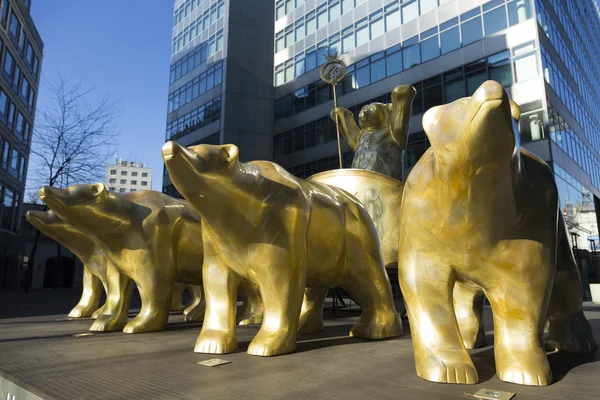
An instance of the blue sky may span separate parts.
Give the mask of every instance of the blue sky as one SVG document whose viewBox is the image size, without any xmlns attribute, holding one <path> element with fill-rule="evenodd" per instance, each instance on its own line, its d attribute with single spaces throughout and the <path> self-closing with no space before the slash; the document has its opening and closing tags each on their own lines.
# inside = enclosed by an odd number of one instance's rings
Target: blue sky
<svg viewBox="0 0 600 400">
<path fill-rule="evenodd" d="M 64 75 L 83 79 L 85 88 L 94 87 L 93 95 L 99 98 L 105 95 L 118 102 L 122 113 L 117 123 L 124 132 L 118 144 L 118 156 L 124 159 L 146 162 L 154 170 L 153 189 L 161 191 L 162 173 L 162 162 L 160 150 L 164 141 L 167 106 L 173 0 L 104 0 L 100 1 L 64 0 L 33 0 L 31 13 L 45 46 L 37 110 L 43 109 L 45 100 L 44 81 L 56 81 L 57 71 Z"/>
</svg>

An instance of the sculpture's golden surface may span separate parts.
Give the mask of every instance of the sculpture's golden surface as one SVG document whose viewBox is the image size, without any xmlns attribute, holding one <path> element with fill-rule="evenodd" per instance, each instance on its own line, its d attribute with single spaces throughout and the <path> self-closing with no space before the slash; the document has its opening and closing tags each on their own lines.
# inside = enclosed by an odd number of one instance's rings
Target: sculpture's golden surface
<svg viewBox="0 0 600 400">
<path fill-rule="evenodd" d="M 272 162 L 239 163 L 237 146 L 232 145 L 216 146 L 202 145 L 187 149 L 169 141 L 162 148 L 163 157 L 172 181 L 181 194 L 199 210 L 204 223 L 202 232 L 205 249 L 203 273 L 207 305 L 204 324 L 195 348 L 196 352 L 221 354 L 234 351 L 237 347 L 234 320 L 236 289 L 241 276 L 258 285 L 264 307 L 264 319 L 260 330 L 248 348 L 248 354 L 263 356 L 283 354 L 295 350 L 298 321 L 318 327 L 318 318 L 300 312 L 321 312 L 326 288 L 340 286 L 346 288 L 362 305 L 362 316 L 351 332 L 353 336 L 375 339 L 397 336 L 403 332 L 394 308 L 390 284 L 382 264 L 376 233 L 368 214 L 356 199 L 342 190 L 322 184 L 300 180 Z M 301 307 L 306 287 L 315 289 L 306 291 L 305 307 Z"/>
<path fill-rule="evenodd" d="M 50 211 L 28 211 L 25 219 L 44 234 L 66 247 L 81 260 L 84 265 L 83 278 L 83 290 L 81 299 L 77 306 L 67 315 L 71 318 L 83 318 L 90 317 L 95 318 L 103 312 L 104 306 L 97 308 L 104 289 L 108 293 L 107 284 L 107 260 L 103 251 L 92 239 L 61 219 L 54 212 Z M 182 309 L 182 293 L 187 289 L 191 296 L 191 302 L 185 307 L 187 320 L 194 320 L 203 310 L 203 306 L 195 307 L 201 304 L 202 290 L 199 286 L 178 284 L 174 287 L 171 305 L 171 311 L 178 311 Z"/>
<path fill-rule="evenodd" d="M 321 172 L 312 176 L 307 180 L 322 183 L 343 189 L 357 198 L 363 205 L 369 214 L 373 222 L 379 238 L 382 257 L 385 267 L 396 267 L 397 263 L 398 246 L 399 218 L 402 197 L 403 183 L 398 180 L 373 171 L 358 169 L 344 169 Z"/>
<path fill-rule="evenodd" d="M 355 153 L 352 168 L 368 170 L 378 172 L 398 180 L 402 180 L 402 153 L 406 146 L 412 103 L 417 91 L 410 85 L 397 86 L 391 93 L 391 104 L 372 103 L 363 107 L 358 116 L 359 125 L 357 125 L 351 112 L 344 108 L 336 107 L 331 113 L 331 117 L 339 127 L 348 145 Z"/>
<path fill-rule="evenodd" d="M 503 381 L 529 385 L 548 385 L 551 381 L 551 374 L 541 342 L 544 323 L 557 271 L 558 195 L 552 172 L 545 163 L 519 147 L 512 125 L 511 104 L 504 90 L 498 83 L 489 81 L 483 84 L 472 97 L 429 110 L 422 121 L 431 146 L 411 172 L 405 184 L 400 221 L 401 231 L 398 250 L 400 283 L 408 308 L 418 376 L 436 382 L 475 383 L 478 379 L 476 370 L 465 348 L 453 307 L 453 289 L 456 282 L 466 283 L 467 290 L 482 289 L 489 299 L 494 315 L 496 372 Z M 571 300 L 562 302 L 563 308 L 551 317 L 562 332 L 554 335 L 560 342 L 557 347 L 585 350 L 595 347 L 589 334 L 589 325 L 581 310 L 581 299 L 574 299 L 575 289 L 564 294 Z"/>
<path fill-rule="evenodd" d="M 102 183 L 90 185 L 76 185 L 67 189 L 45 188 L 40 189 L 40 197 L 60 217 L 94 240 L 102 249 L 107 256 L 108 294 L 107 304 L 90 329 L 96 331 L 122 330 L 127 333 L 139 333 L 165 329 L 173 300 L 173 291 L 175 282 L 198 286 L 202 284 L 202 267 L 203 254 L 201 220 L 199 214 L 187 202 L 171 198 L 158 192 L 142 191 L 123 194 L 109 193 Z M 127 313 L 131 295 L 131 280 L 136 283 L 142 302 L 141 312 L 131 322 L 127 323 Z M 192 289 L 196 299 L 183 311 L 186 320 L 203 318 L 203 302 L 199 289 Z"/>
<path fill-rule="evenodd" d="M 81 299 L 67 316 L 71 318 L 97 317 L 103 311 L 98 306 L 104 289 L 108 293 L 107 286 L 106 257 L 101 248 L 84 234 L 62 220 L 53 211 L 27 211 L 26 220 L 44 234 L 63 245 L 79 258 L 84 265 L 83 278 L 83 289 Z"/>
</svg>

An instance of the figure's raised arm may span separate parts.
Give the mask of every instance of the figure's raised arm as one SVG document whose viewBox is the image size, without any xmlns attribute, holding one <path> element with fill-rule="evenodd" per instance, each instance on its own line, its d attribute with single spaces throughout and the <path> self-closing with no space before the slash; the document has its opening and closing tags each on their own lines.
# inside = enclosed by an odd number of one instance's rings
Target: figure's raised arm
<svg viewBox="0 0 600 400">
<path fill-rule="evenodd" d="M 401 85 L 403 86 L 398 86 L 392 91 L 391 98 L 391 133 L 393 138 L 403 150 L 406 147 L 408 134 L 410 116 L 412 103 L 416 95 L 416 89 L 410 85 Z"/>
<path fill-rule="evenodd" d="M 357 147 L 360 134 L 360 129 L 356 123 L 354 119 L 353 114 L 348 110 L 344 108 L 339 107 L 333 109 L 330 115 L 333 121 L 339 124 L 342 133 L 348 145 L 353 152 Z"/>
</svg>

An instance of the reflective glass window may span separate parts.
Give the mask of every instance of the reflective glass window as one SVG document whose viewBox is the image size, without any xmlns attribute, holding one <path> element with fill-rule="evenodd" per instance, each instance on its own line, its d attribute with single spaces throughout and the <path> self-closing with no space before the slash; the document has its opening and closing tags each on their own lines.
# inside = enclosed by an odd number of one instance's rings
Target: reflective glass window
<svg viewBox="0 0 600 400">
<path fill-rule="evenodd" d="M 461 23 L 462 40 L 462 44 L 465 45 L 469 44 L 481 39 L 483 36 L 482 26 L 480 16 L 473 19 L 465 22 Z"/>
<path fill-rule="evenodd" d="M 483 18 L 485 29 L 485 35 L 488 36 L 500 31 L 506 29 L 507 25 L 505 6 L 502 6 L 483 14 Z"/>
<path fill-rule="evenodd" d="M 531 3 L 530 0 L 513 0 L 507 4 L 509 25 L 512 26 L 524 22 L 532 17 Z"/>
<path fill-rule="evenodd" d="M 447 30 L 440 33 L 441 47 L 441 53 L 445 54 L 456 49 L 460 47 L 460 36 L 459 27 L 457 26 L 448 30 Z"/>
<path fill-rule="evenodd" d="M 410 3 L 402 5 L 402 23 L 406 23 L 417 18 L 419 14 L 419 5 L 417 0 L 415 0 Z"/>
<path fill-rule="evenodd" d="M 403 70 L 402 55 L 402 51 L 398 51 L 395 53 L 391 54 L 386 57 L 386 61 L 387 77 L 398 73 Z"/>
<path fill-rule="evenodd" d="M 425 62 L 431 59 L 438 57 L 440 54 L 440 50 L 438 40 L 438 36 L 436 35 L 432 37 L 425 40 L 421 42 L 421 46 L 422 62 Z"/>
<path fill-rule="evenodd" d="M 420 56 L 420 48 L 419 43 L 408 47 L 403 50 L 403 61 L 404 69 L 408 69 L 412 67 L 421 63 Z"/>
</svg>

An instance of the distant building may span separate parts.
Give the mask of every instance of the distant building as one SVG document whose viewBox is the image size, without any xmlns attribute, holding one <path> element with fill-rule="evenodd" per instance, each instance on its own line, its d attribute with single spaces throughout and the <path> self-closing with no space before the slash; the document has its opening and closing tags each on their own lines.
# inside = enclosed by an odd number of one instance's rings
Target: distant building
<svg viewBox="0 0 600 400">
<path fill-rule="evenodd" d="M 43 50 L 43 43 L 30 14 L 31 0 L 0 0 L 0 80 L 0 289 L 19 287 L 24 256 L 23 247 L 17 236 L 20 224 L 20 212 L 25 188 L 26 176 L 31 144 L 31 139 L 37 100 Z"/>
<path fill-rule="evenodd" d="M 152 190 L 152 170 L 144 163 L 119 160 L 114 164 L 106 167 L 106 184 L 110 191 L 123 193 L 141 190 Z"/>
</svg>

